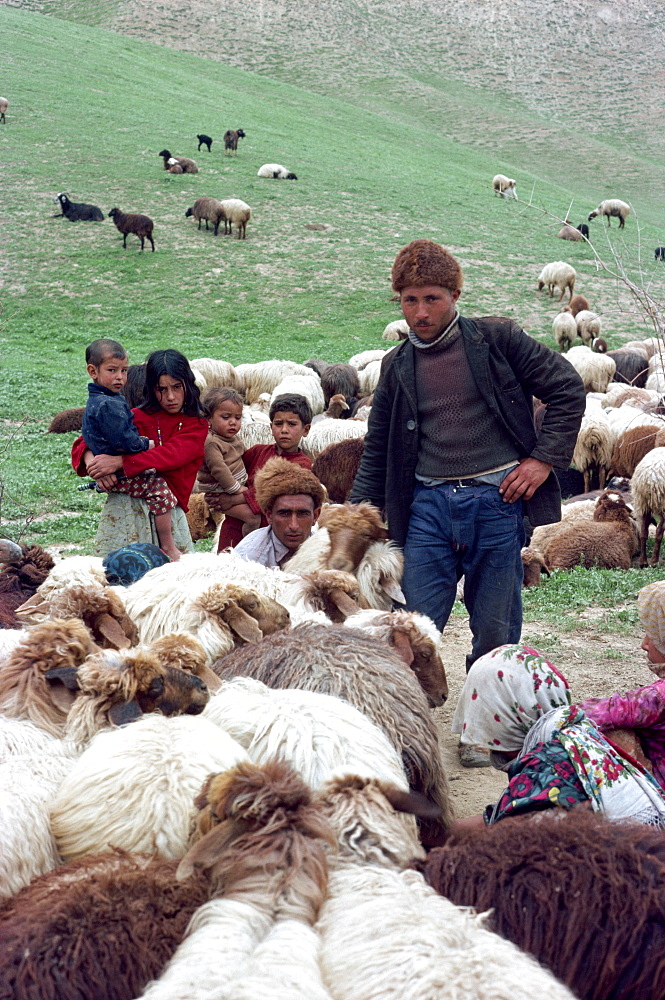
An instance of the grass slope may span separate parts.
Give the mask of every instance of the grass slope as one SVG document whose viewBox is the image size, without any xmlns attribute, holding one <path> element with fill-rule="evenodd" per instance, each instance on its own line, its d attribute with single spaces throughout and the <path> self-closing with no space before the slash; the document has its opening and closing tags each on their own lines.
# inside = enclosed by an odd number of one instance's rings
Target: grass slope
<svg viewBox="0 0 665 1000">
<path fill-rule="evenodd" d="M 536 201 L 562 215 L 574 197 L 564 171 L 556 172 L 557 150 L 571 134 L 559 128 L 545 177 L 526 161 L 501 163 L 486 145 L 447 138 L 431 128 L 431 108 L 394 97 L 395 113 L 373 111 L 197 57 L 101 30 L 0 6 L 0 23 L 6 55 L 2 87 L 11 102 L 7 126 L 0 126 L 3 174 L 0 342 L 3 370 L 0 404 L 7 444 L 0 454 L 0 475 L 4 478 L 3 531 L 15 532 L 24 519 L 47 512 L 54 518 L 31 525 L 45 541 L 89 541 L 99 501 L 76 493 L 66 460 L 71 439 L 43 434 L 54 411 L 85 402 L 84 346 L 93 338 L 110 335 L 123 341 L 135 362 L 157 347 L 177 346 L 191 357 L 216 356 L 237 363 L 271 357 L 344 359 L 362 348 L 380 346 L 383 326 L 398 315 L 388 284 L 389 266 L 399 246 L 423 234 L 447 244 L 459 257 L 465 268 L 464 312 L 468 314 L 504 313 L 519 319 L 528 331 L 553 345 L 549 332 L 556 305 L 535 293 L 535 278 L 545 262 L 565 257 L 579 270 L 579 287 L 606 316 L 611 343 L 650 332 L 622 288 L 596 270 L 587 247 L 554 240 L 557 224 L 528 208 L 492 197 L 489 181 L 498 168 L 518 177 L 523 198 L 534 187 Z M 140 253 L 132 236 L 125 252 L 112 222 L 72 224 L 54 216 L 53 195 L 63 189 L 74 199 L 149 214 L 155 221 L 156 253 Z M 246 242 L 198 230 L 184 210 L 201 195 L 244 198 L 254 209 Z M 497 112 L 496 97 L 442 76 L 437 82 L 459 114 L 477 122 Z M 665 207 L 647 198 L 648 182 L 635 192 L 645 246 L 664 242 Z M 176 176 L 166 174 L 156 153 L 163 147 L 198 159 L 200 174 Z M 257 179 L 259 164 L 280 161 L 299 174 L 297 183 Z M 632 217 L 618 244 L 631 271 L 636 265 L 639 248 L 637 227 Z M 229 125 L 246 129 L 237 158 L 223 157 L 221 133 Z M 510 108 L 514 128 L 528 134 L 541 124 L 517 99 Z M 597 201 L 590 167 L 586 198 L 575 197 L 572 215 L 580 222 Z M 662 290 L 662 266 L 643 255 L 646 279 Z M 196 132 L 214 135 L 213 153 L 196 152 Z M 650 177 L 650 162 L 634 157 L 640 178 Z M 606 230 L 596 221 L 593 237 L 602 248 Z"/>
</svg>

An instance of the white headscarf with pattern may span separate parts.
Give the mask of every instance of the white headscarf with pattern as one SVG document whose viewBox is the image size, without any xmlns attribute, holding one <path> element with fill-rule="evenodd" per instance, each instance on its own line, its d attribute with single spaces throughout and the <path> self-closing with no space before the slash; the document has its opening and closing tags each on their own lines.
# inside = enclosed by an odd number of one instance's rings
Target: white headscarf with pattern
<svg viewBox="0 0 665 1000">
<path fill-rule="evenodd" d="M 638 608 L 640 622 L 647 635 L 662 654 L 665 655 L 665 580 L 660 580 L 648 585 L 641 589 L 638 595 Z"/>
</svg>

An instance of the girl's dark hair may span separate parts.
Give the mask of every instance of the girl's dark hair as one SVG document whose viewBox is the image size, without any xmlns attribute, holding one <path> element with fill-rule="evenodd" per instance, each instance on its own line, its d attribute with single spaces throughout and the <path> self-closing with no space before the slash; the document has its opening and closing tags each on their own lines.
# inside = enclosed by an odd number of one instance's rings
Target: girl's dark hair
<svg viewBox="0 0 665 1000">
<path fill-rule="evenodd" d="M 205 416 L 200 400 L 200 392 L 194 381 L 194 375 L 187 358 L 180 352 L 174 349 L 166 349 L 152 352 L 146 360 L 144 396 L 141 408 L 147 412 L 157 412 L 160 407 L 155 390 L 160 378 L 165 375 L 182 382 L 185 391 L 183 411 L 187 416 Z"/>
<path fill-rule="evenodd" d="M 205 411 L 210 418 L 213 415 L 215 410 L 225 402 L 231 402 L 243 408 L 244 402 L 243 397 L 236 391 L 229 387 L 214 387 L 206 391 L 202 403 Z"/>
</svg>

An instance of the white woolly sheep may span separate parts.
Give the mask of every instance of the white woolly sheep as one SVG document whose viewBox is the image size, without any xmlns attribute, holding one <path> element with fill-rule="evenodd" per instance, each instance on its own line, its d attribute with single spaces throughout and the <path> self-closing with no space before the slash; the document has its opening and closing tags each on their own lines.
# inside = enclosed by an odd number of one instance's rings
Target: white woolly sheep
<svg viewBox="0 0 665 1000">
<path fill-rule="evenodd" d="M 651 565 L 658 565 L 663 534 L 665 527 L 665 432 L 660 430 L 655 439 L 655 447 L 644 456 L 635 469 L 631 481 L 631 492 L 640 535 L 640 568 L 647 567 L 646 545 L 651 518 L 659 518 L 656 530 Z"/>
<path fill-rule="evenodd" d="M 243 382 L 246 401 L 251 404 L 257 401 L 263 393 L 272 393 L 273 389 L 286 377 L 294 374 L 312 377 L 313 373 L 311 368 L 286 360 L 269 360 L 251 364 L 243 364 L 236 366 L 236 374 Z"/>
<path fill-rule="evenodd" d="M 571 300 L 572 300 L 575 282 L 577 275 L 575 269 L 570 265 L 561 261 L 557 261 L 546 265 L 542 270 L 537 283 L 538 291 L 541 291 L 546 285 L 550 296 L 553 297 L 555 287 L 560 288 L 561 292 L 558 301 L 562 300 L 567 289 Z"/>
<path fill-rule="evenodd" d="M 553 1000 L 572 1000 L 573 994 L 535 961 L 510 942 L 485 928 L 485 919 L 451 903 L 426 884 L 419 872 L 407 869 L 413 857 L 423 857 L 413 838 L 412 814 L 425 812 L 427 803 L 382 783 L 350 777 L 333 781 L 314 798 L 337 837 L 337 851 L 330 856 L 328 892 L 315 928 L 322 938 L 320 963 L 324 979 L 336 1000 L 426 1000 L 450 998 L 457 1000 L 531 1000 L 538 995 Z"/>
<path fill-rule="evenodd" d="M 233 230 L 233 226 L 235 223 L 237 234 L 237 239 L 246 239 L 246 227 L 251 218 L 251 208 L 243 201 L 239 199 L 225 199 L 221 201 L 222 215 L 225 225 L 225 233 L 232 234 Z"/>
<path fill-rule="evenodd" d="M 345 440 L 351 438 L 363 438 L 367 431 L 367 421 L 355 419 L 340 419 L 326 417 L 313 424 L 308 435 L 301 440 L 301 448 L 309 458 L 313 460 L 327 447 L 334 442 Z"/>
<path fill-rule="evenodd" d="M 371 361 L 381 361 L 387 354 L 389 350 L 377 349 L 370 349 L 354 355 L 348 359 L 348 364 L 360 371 L 366 367 Z"/>
<path fill-rule="evenodd" d="M 195 813 L 194 799 L 209 773 L 228 769 L 247 757 L 244 750 L 217 726 L 203 717 L 180 716 L 173 718 L 150 714 L 125 727 L 97 734 L 66 776 L 54 798 L 51 815 L 51 827 L 61 856 L 66 860 L 119 847 L 131 851 L 156 852 L 164 857 L 180 857 L 185 852 L 191 823 Z"/>
<path fill-rule="evenodd" d="M 196 200 L 193 205 L 186 210 L 185 217 L 193 217 L 198 223 L 198 229 L 201 230 L 201 221 L 205 221 L 206 229 L 209 230 L 208 222 L 212 222 L 214 235 L 217 236 L 220 222 L 225 219 L 224 210 L 220 201 L 211 197 L 201 197 Z"/>
<path fill-rule="evenodd" d="M 208 358 L 199 358 L 190 361 L 190 366 L 198 371 L 206 382 L 206 388 L 227 387 L 240 391 L 243 387 L 234 367 L 229 362 Z"/>
<path fill-rule="evenodd" d="M 610 221 L 611 217 L 619 217 L 619 228 L 624 228 L 625 221 L 631 211 L 630 205 L 618 199 L 606 199 L 600 203 L 598 207 L 589 214 L 588 221 L 591 221 L 599 215 L 607 217 L 607 225 L 610 226 Z"/>
<path fill-rule="evenodd" d="M 583 343 L 588 346 L 594 338 L 602 336 L 602 321 L 599 315 L 589 310 L 581 310 L 576 314 L 575 319 L 577 326 L 577 332 L 581 338 Z"/>
<path fill-rule="evenodd" d="M 655 349 L 653 345 L 647 345 L 646 340 L 635 340 L 626 342 L 621 345 L 622 349 L 643 353 L 647 361 L 652 355 Z"/>
<path fill-rule="evenodd" d="M 575 319 L 570 313 L 562 312 L 556 315 L 552 323 L 552 333 L 561 351 L 567 350 L 572 346 L 577 334 L 577 328 Z"/>
<path fill-rule="evenodd" d="M 179 156 L 173 156 L 168 149 L 163 149 L 158 155 L 163 158 L 164 166 L 165 171 L 169 169 L 169 161 L 174 160 L 182 169 L 183 173 L 198 173 L 198 167 L 195 161 L 190 158 Z"/>
<path fill-rule="evenodd" d="M 279 382 L 272 391 L 270 398 L 271 405 L 277 397 L 284 394 L 296 394 L 304 396 L 310 406 L 313 415 L 322 413 L 325 406 L 324 394 L 318 375 L 309 369 L 309 376 L 298 374 L 288 375 Z"/>
<path fill-rule="evenodd" d="M 616 363 L 605 355 L 596 353 L 586 346 L 575 346 L 563 355 L 574 367 L 582 379 L 586 391 L 605 392 L 616 370 Z"/>
<path fill-rule="evenodd" d="M 400 341 L 408 338 L 409 324 L 403 319 L 388 323 L 382 334 L 382 339 L 390 341 Z"/>
<path fill-rule="evenodd" d="M 261 420 L 258 417 L 251 421 L 244 422 L 239 433 L 239 437 L 243 444 L 246 450 L 257 444 L 274 444 L 274 439 L 269 421 Z"/>
<path fill-rule="evenodd" d="M 8 108 L 9 100 L 3 97 L 0 97 L 0 122 L 6 123 L 6 112 Z"/>
<path fill-rule="evenodd" d="M 261 166 L 256 175 L 262 178 L 285 179 L 298 180 L 297 176 L 287 168 L 279 164 L 269 163 Z"/>
<path fill-rule="evenodd" d="M 594 473 L 598 474 L 598 487 L 603 490 L 611 463 L 615 437 L 606 415 L 599 402 L 595 400 L 587 400 L 586 408 L 577 437 L 571 463 L 584 475 L 584 491 L 589 492 L 591 479 Z"/>
<path fill-rule="evenodd" d="M 516 183 L 515 179 L 511 179 L 501 173 L 494 176 L 492 183 L 494 194 L 506 198 L 512 198 L 517 199 L 516 188 Z"/>
<path fill-rule="evenodd" d="M 645 412 L 631 405 L 623 405 L 619 408 L 606 408 L 606 416 L 617 439 L 619 435 L 632 428 L 654 425 L 665 426 L 665 421 L 662 416 L 652 413 Z"/>
<path fill-rule="evenodd" d="M 653 390 L 649 390 L 632 385 L 628 385 L 623 383 L 623 393 L 617 393 L 614 397 L 616 407 L 627 405 L 648 413 L 658 414 L 662 407 L 662 396 Z"/>
<path fill-rule="evenodd" d="M 382 361 L 378 360 L 369 362 L 366 366 L 359 370 L 360 391 L 363 396 L 369 395 L 374 392 L 379 381 Z"/>
</svg>

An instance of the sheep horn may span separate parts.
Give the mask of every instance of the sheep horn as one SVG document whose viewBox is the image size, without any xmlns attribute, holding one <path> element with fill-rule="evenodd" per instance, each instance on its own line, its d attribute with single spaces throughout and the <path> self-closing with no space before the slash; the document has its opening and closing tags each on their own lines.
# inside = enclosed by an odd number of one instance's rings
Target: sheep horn
<svg viewBox="0 0 665 1000">
<path fill-rule="evenodd" d="M 396 651 L 408 667 L 411 667 L 414 660 L 414 655 L 412 647 L 408 637 L 402 629 L 393 628 L 391 637 L 392 643 Z"/>
<path fill-rule="evenodd" d="M 129 639 L 123 630 L 119 622 L 106 612 L 102 612 L 96 616 L 94 623 L 94 630 L 100 633 L 110 646 L 118 650 L 129 648 L 131 644 Z"/>
<path fill-rule="evenodd" d="M 336 587 L 329 590 L 330 598 L 342 615 L 346 618 L 358 612 L 358 605 L 356 601 L 341 588 Z"/>
</svg>

